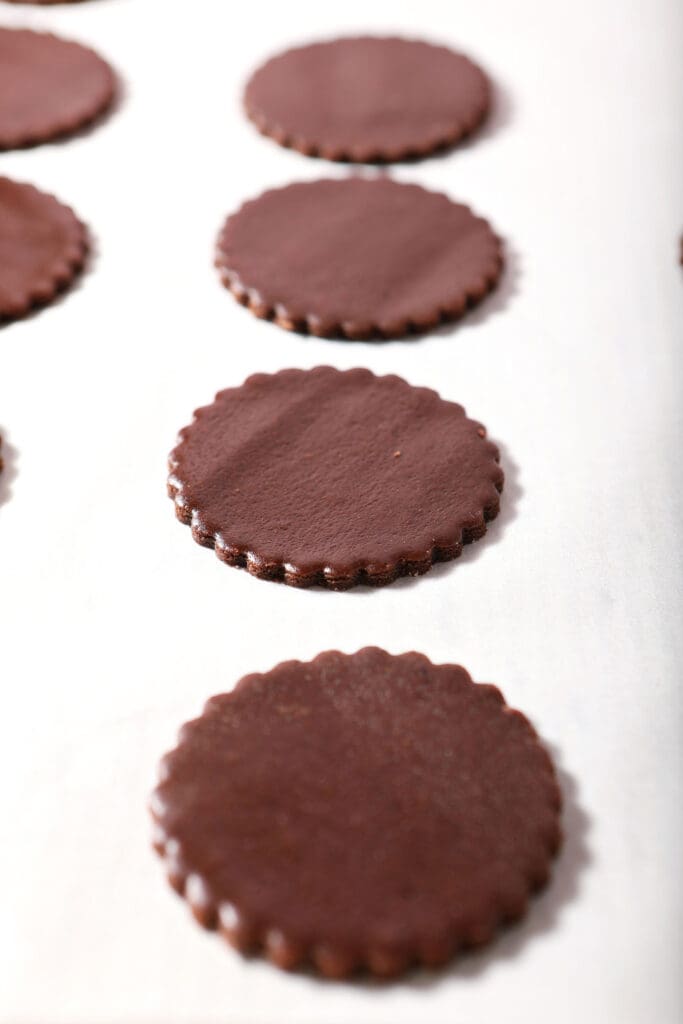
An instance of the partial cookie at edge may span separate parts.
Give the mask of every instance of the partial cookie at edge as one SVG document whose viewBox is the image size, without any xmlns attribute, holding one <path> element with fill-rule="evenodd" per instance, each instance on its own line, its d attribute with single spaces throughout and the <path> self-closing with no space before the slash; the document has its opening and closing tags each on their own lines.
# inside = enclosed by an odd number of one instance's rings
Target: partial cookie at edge
<svg viewBox="0 0 683 1024">
<path fill-rule="evenodd" d="M 93 50 L 77 42 L 46 32 L 0 26 L 0 92 L 7 95 L 0 109 L 0 151 L 26 148 L 61 139 L 92 125 L 112 107 L 117 91 L 117 78 L 111 66 Z"/>
<path fill-rule="evenodd" d="M 71 285 L 84 267 L 89 249 L 88 231 L 72 210 L 47 193 L 42 192 L 31 185 L 16 182 L 0 176 L 0 261 L 3 267 L 3 278 L 0 282 L 0 323 L 21 318 L 33 310 L 47 305 Z"/>
</svg>

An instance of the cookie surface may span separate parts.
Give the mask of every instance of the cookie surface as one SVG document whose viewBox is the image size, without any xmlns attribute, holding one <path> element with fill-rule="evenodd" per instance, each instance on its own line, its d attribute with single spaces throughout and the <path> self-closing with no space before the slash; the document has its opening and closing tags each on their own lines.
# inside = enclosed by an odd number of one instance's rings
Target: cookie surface
<svg viewBox="0 0 683 1024">
<path fill-rule="evenodd" d="M 212 404 L 195 412 L 194 422 L 179 433 L 179 442 L 169 458 L 169 495 L 174 498 L 177 517 L 192 528 L 193 538 L 231 565 L 247 568 L 253 575 L 298 586 L 322 585 L 342 590 L 360 583 L 383 586 L 400 576 L 424 574 L 434 562 L 456 558 L 466 543 L 484 536 L 487 521 L 497 516 L 503 479 L 497 447 L 485 439 L 485 428 L 466 417 L 463 407 L 443 400 L 432 390 L 413 387 L 397 376 L 377 377 L 364 368 L 344 372 L 328 367 L 252 375 L 242 386 L 220 392 Z"/>
<path fill-rule="evenodd" d="M 502 266 L 501 244 L 486 221 L 442 195 L 384 178 L 355 178 L 298 183 L 268 192 L 249 202 L 227 220 L 218 240 L 216 262 L 225 286 L 258 316 L 274 320 L 282 327 L 323 336 L 362 339 L 399 337 L 408 333 L 421 332 L 458 317 L 484 297 L 497 282 Z"/>
<path fill-rule="evenodd" d="M 71 210 L 49 195 L 32 187 L 0 176 L 0 321 L 23 316 L 35 307 L 49 303 L 57 294 L 68 286 L 83 267 L 88 250 L 87 231 Z"/>
<path fill-rule="evenodd" d="M 444 47 L 400 38 L 359 37 L 339 39 L 293 49 L 274 57 L 256 71 L 246 86 L 244 101 L 246 111 L 262 133 L 305 154 L 335 160 L 362 162 L 395 161 L 423 156 L 452 145 L 470 133 L 484 120 L 490 106 L 490 88 L 485 74 L 467 58 Z"/>
<path fill-rule="evenodd" d="M 488 942 L 500 924 L 523 916 L 530 894 L 547 880 L 551 861 L 560 844 L 560 793 L 551 762 L 526 718 L 508 707 L 496 687 L 474 684 L 463 667 L 433 664 L 417 653 L 394 657 L 375 647 L 350 655 L 328 651 L 309 663 L 285 662 L 266 674 L 245 677 L 231 693 L 211 698 L 201 717 L 182 728 L 178 747 L 165 758 L 151 807 L 156 824 L 155 846 L 166 862 L 170 882 L 187 898 L 197 919 L 208 928 L 218 927 L 242 951 L 262 950 L 276 965 L 290 969 L 308 961 L 325 975 L 342 977 L 361 967 L 379 975 L 397 974 L 416 962 L 434 966 L 446 962 L 459 948 Z"/>
<path fill-rule="evenodd" d="M 28 30 L 0 28 L 0 131 L 0 150 L 31 146 L 70 134 L 91 123 L 111 105 L 115 92 L 115 76 L 109 65 L 90 49 L 47 33 L 40 33 Z"/>
</svg>

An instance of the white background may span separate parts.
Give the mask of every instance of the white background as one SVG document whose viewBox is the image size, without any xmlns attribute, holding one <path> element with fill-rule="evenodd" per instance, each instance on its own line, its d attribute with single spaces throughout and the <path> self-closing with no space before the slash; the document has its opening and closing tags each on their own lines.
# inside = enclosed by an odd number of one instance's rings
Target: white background
<svg viewBox="0 0 683 1024">
<path fill-rule="evenodd" d="M 43 26 L 92 44 L 109 57 L 126 83 L 123 104 L 104 126 L 71 142 L 0 156 L 0 173 L 34 183 L 72 204 L 92 229 L 98 252 L 80 286 L 56 306 L 0 331 L 0 424 L 10 455 L 0 491 L 0 675 L 3 699 L 0 756 L 0 1020 L 5 1024 L 359 1024 L 538 1022 L 562 1024 L 674 1024 L 681 1019 L 681 834 L 680 359 L 683 271 L 676 263 L 683 220 L 683 9 L 678 0 L 533 0 L 232 4 L 209 0 L 95 0 L 74 6 L 38 9 L 0 3 L 0 23 Z M 389 985 L 325 983 L 243 960 L 193 923 L 150 849 L 146 802 L 159 756 L 173 744 L 177 727 L 244 673 L 331 648 L 351 651 L 370 643 L 463 663 L 477 680 L 494 682 L 532 719 L 558 759 L 566 801 L 566 845 L 549 888 L 520 927 L 444 972 Z M 449 156 L 393 169 L 396 177 L 446 191 L 488 217 L 508 243 L 508 271 L 496 295 L 463 323 L 421 340 L 379 345 L 303 339 L 251 318 L 220 286 L 211 265 L 214 237 L 225 214 L 267 186 L 348 171 L 281 150 L 255 132 L 239 111 L 240 88 L 252 67 L 273 51 L 300 40 L 357 30 L 398 31 L 449 43 L 479 59 L 498 85 L 497 111 L 483 134 Z M 381 591 L 297 592 L 230 569 L 193 543 L 165 495 L 165 457 L 193 409 L 254 371 L 323 363 L 397 373 L 463 403 L 503 446 L 507 485 L 500 521 L 459 562 Z"/>
</svg>

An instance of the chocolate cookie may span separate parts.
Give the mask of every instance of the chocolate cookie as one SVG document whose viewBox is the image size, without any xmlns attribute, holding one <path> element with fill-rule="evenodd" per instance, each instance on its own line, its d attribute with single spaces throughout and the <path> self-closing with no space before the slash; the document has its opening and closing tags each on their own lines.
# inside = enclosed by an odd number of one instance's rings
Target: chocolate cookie
<svg viewBox="0 0 683 1024">
<path fill-rule="evenodd" d="M 88 247 L 86 230 L 71 210 L 52 197 L 31 186 L 0 177 L 0 317 L 0 321 L 20 317 L 34 307 L 48 303 L 62 290 L 69 285 L 84 265 Z"/>
<path fill-rule="evenodd" d="M 388 338 L 424 331 L 458 317 L 484 297 L 498 281 L 502 266 L 501 244 L 486 221 L 444 196 L 413 185 L 399 184 L 387 178 L 354 178 L 300 183 L 267 192 L 247 204 L 227 220 L 218 241 L 216 262 L 224 284 L 259 317 L 275 320 L 281 327 L 327 337 L 341 336 L 353 339 Z"/>
<path fill-rule="evenodd" d="M 0 28 L 0 150 L 18 148 L 37 144 L 70 134 L 92 122 L 111 105 L 115 93 L 115 76 L 109 65 L 90 49 L 50 34 L 18 29 Z"/>
<path fill-rule="evenodd" d="M 338 39 L 297 48 L 278 55 L 257 70 L 246 87 L 244 100 L 246 111 L 262 133 L 309 156 L 356 162 L 398 161 L 423 156 L 452 145 L 470 133 L 484 120 L 490 106 L 490 88 L 485 74 L 467 58 L 444 47 L 400 38 L 363 37 Z"/>
<path fill-rule="evenodd" d="M 560 793 L 550 760 L 525 716 L 509 708 L 495 686 L 475 684 L 461 666 L 433 664 L 416 652 L 396 657 L 374 647 L 350 655 L 327 651 L 310 663 L 285 662 L 266 674 L 245 676 L 232 692 L 210 699 L 201 717 L 182 728 L 178 747 L 162 761 L 161 781 L 152 798 L 156 848 L 165 860 L 171 884 L 186 897 L 201 925 L 219 929 L 241 951 L 261 950 L 278 966 L 290 969 L 308 961 L 327 976 L 342 977 L 361 967 L 379 975 L 394 975 L 417 963 L 434 966 L 444 963 L 460 948 L 486 943 L 502 923 L 518 919 L 526 911 L 529 895 L 545 883 L 560 840 Z"/>
<path fill-rule="evenodd" d="M 496 446 L 485 439 L 485 428 L 466 417 L 462 406 L 443 400 L 432 390 L 413 387 L 397 376 L 377 377 L 364 368 L 342 372 L 327 366 L 307 371 L 293 369 L 252 376 L 240 387 L 219 392 L 213 404 L 196 411 L 193 423 L 180 432 L 178 445 L 169 458 L 169 490 L 179 519 L 190 527 L 197 543 L 214 548 L 222 562 L 245 568 L 255 576 L 301 587 L 321 585 L 340 591 L 361 583 L 381 586 L 401 576 L 423 574 L 436 562 L 457 558 L 465 544 L 484 536 L 487 521 L 496 517 L 504 479 Z"/>
</svg>

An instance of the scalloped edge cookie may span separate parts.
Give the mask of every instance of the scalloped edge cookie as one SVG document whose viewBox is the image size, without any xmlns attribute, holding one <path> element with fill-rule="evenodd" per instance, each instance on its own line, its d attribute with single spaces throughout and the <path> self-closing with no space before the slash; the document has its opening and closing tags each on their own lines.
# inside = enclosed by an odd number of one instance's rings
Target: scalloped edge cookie
<svg viewBox="0 0 683 1024">
<path fill-rule="evenodd" d="M 238 387 L 219 392 L 212 403 L 196 410 L 191 424 L 180 432 L 178 442 L 169 457 L 168 495 L 174 502 L 176 516 L 182 523 L 191 527 L 192 537 L 199 546 L 212 548 L 221 561 L 233 567 L 243 568 L 256 577 L 301 588 L 319 586 L 334 590 L 346 590 L 360 584 L 377 587 L 389 584 L 401 577 L 423 575 L 436 563 L 454 560 L 461 554 L 464 546 L 482 538 L 487 530 L 487 523 L 496 518 L 500 509 L 500 497 L 504 484 L 504 474 L 499 464 L 501 456 L 496 445 L 487 439 L 486 430 L 480 423 L 467 417 L 464 409 L 456 403 L 447 401 L 431 389 L 415 387 L 396 375 L 377 376 L 363 367 L 341 372 L 330 366 L 320 366 L 309 370 L 287 369 L 274 374 L 254 374 Z M 424 395 L 459 410 L 463 421 L 474 429 L 490 457 L 490 472 L 487 477 L 477 481 L 479 487 L 487 485 L 488 499 L 479 510 L 475 520 L 460 523 L 450 536 L 441 538 L 419 553 L 405 544 L 405 554 L 379 563 L 358 556 L 350 566 L 320 564 L 313 569 L 297 566 L 285 558 L 276 561 L 268 559 L 252 545 L 235 543 L 224 536 L 221 530 L 209 530 L 202 521 L 202 510 L 194 507 L 185 495 L 186 485 L 182 478 L 180 454 L 185 440 L 197 422 L 211 410 L 237 392 L 256 387 L 265 379 L 277 378 L 290 380 L 293 386 L 297 379 L 333 374 L 343 375 L 349 381 L 353 376 L 359 383 L 380 382 L 380 387 L 408 388 L 417 395 Z"/>
<path fill-rule="evenodd" d="M 266 190 L 260 195 L 243 203 L 224 223 L 217 240 L 214 263 L 219 272 L 221 282 L 237 301 L 258 318 L 269 321 L 286 330 L 318 337 L 352 340 L 387 340 L 425 333 L 441 325 L 459 320 L 472 308 L 479 305 L 498 283 L 504 268 L 504 250 L 502 241 L 485 218 L 478 216 L 466 204 L 455 202 L 447 195 L 412 183 L 397 182 L 387 178 L 372 179 L 357 176 L 346 179 L 318 179 Z M 416 309 L 411 315 L 387 318 L 376 315 L 356 321 L 352 317 L 340 318 L 307 311 L 296 300 L 269 295 L 264 287 L 259 288 L 243 276 L 232 253 L 232 238 L 236 226 L 243 217 L 251 217 L 260 204 L 298 190 L 323 189 L 342 184 L 346 186 L 353 182 L 396 188 L 446 203 L 471 218 L 470 227 L 475 227 L 482 236 L 481 252 L 472 268 L 468 268 L 468 282 L 457 287 L 436 306 L 428 301 L 428 309 Z"/>
<path fill-rule="evenodd" d="M 253 72 L 244 89 L 243 106 L 247 116 L 261 134 L 285 148 L 289 148 L 309 157 L 315 157 L 337 162 L 386 164 L 420 159 L 451 148 L 470 136 L 482 125 L 490 112 L 492 91 L 488 78 L 482 69 L 467 56 L 446 46 L 435 44 L 419 39 L 394 36 L 365 36 L 345 36 L 289 48 L 270 57 Z M 320 49 L 331 49 L 337 46 L 369 42 L 380 45 L 398 43 L 439 54 L 446 54 L 457 61 L 478 83 L 478 94 L 466 108 L 460 109 L 449 127 L 423 132 L 420 139 L 388 146 L 380 144 L 331 143 L 305 136 L 276 122 L 268 111 L 263 109 L 253 96 L 255 84 L 274 67 L 298 55 Z M 386 98 L 380 95 L 380 103 Z"/>
<path fill-rule="evenodd" d="M 0 152 L 25 149 L 66 138 L 95 124 L 111 110 L 116 100 L 118 89 L 118 78 L 111 65 L 92 48 L 83 44 L 48 31 L 39 31 L 29 28 L 0 26 L 0 31 L 37 37 L 56 42 L 67 52 L 71 49 L 77 50 L 89 57 L 102 73 L 102 82 L 98 83 L 80 110 L 67 117 L 54 115 L 54 120 L 49 120 L 38 126 L 27 121 L 26 126 L 12 135 L 0 136 Z M 50 0 L 50 2 L 62 2 L 62 0 Z"/>
<path fill-rule="evenodd" d="M 309 966 L 328 978 L 343 979 L 360 970 L 382 977 L 394 977 L 415 966 L 437 967 L 446 964 L 459 951 L 488 943 L 503 925 L 519 920 L 527 911 L 529 898 L 548 882 L 551 864 L 562 843 L 561 818 L 562 797 L 552 760 L 526 715 L 508 706 L 497 686 L 475 683 L 463 667 L 451 664 L 434 665 L 424 655 L 414 652 L 393 656 L 378 648 L 365 648 L 349 656 L 333 650 L 318 655 L 312 662 L 287 661 L 268 672 L 244 676 L 232 691 L 209 699 L 200 718 L 187 723 L 180 731 L 177 747 L 162 759 L 157 786 L 150 801 L 150 812 L 154 823 L 153 846 L 163 861 L 170 886 L 186 900 L 196 921 L 208 930 L 217 930 L 241 954 L 262 954 L 276 966 L 288 970 Z M 533 844 L 527 834 L 522 841 L 524 867 L 501 871 L 493 899 L 486 885 L 478 895 L 478 908 L 433 922 L 433 936 L 419 935 L 383 944 L 369 934 L 357 934 L 352 944 L 322 933 L 310 936 L 307 942 L 292 934 L 274 917 L 265 924 L 240 906 L 239 892 L 232 892 L 228 903 L 212 897 L 210 882 L 186 859 L 181 843 L 173 834 L 174 815 L 179 809 L 188 825 L 187 748 L 196 735 L 200 751 L 208 739 L 200 730 L 203 723 L 231 707 L 237 694 L 243 698 L 250 687 L 279 686 L 278 701 L 286 699 L 282 689 L 287 677 L 300 670 L 333 676 L 340 659 L 354 667 L 362 684 L 366 675 L 370 686 L 374 677 L 380 686 L 392 664 L 415 667 L 416 685 L 425 685 L 424 677 L 439 678 L 449 673 L 454 685 L 470 688 L 471 700 L 486 701 L 491 715 L 502 714 L 526 736 L 518 742 L 520 757 L 527 750 L 526 769 L 531 759 L 539 788 L 535 796 L 536 813 L 540 815 L 543 788 L 547 788 L 547 812 L 537 821 Z M 180 806 L 173 811 L 173 787 L 179 772 L 184 780 Z M 277 703 L 278 714 L 304 714 L 298 703 L 291 706 Z M 390 699 L 382 707 L 391 708 Z"/>
<path fill-rule="evenodd" d="M 0 324 L 19 319 L 34 310 L 50 304 L 59 294 L 67 289 L 84 269 L 90 248 L 88 229 L 77 217 L 71 208 L 61 202 L 52 194 L 44 192 L 29 184 L 16 182 L 12 179 L 0 176 L 0 183 L 8 183 L 15 188 L 37 196 L 52 211 L 64 228 L 64 249 L 50 266 L 37 279 L 29 281 L 9 299 L 0 304 Z"/>
</svg>

